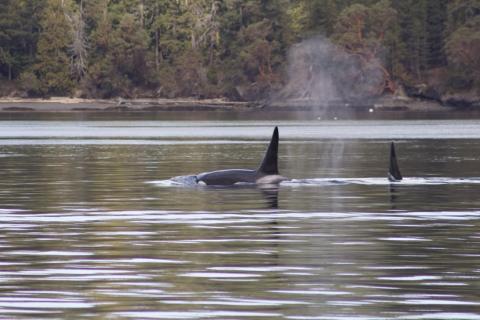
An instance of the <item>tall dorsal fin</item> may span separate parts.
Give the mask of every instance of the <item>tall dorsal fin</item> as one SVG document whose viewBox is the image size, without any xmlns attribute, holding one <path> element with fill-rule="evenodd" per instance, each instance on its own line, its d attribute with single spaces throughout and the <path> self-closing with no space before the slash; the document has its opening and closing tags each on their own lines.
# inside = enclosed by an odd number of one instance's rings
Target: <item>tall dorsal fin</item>
<svg viewBox="0 0 480 320">
<path fill-rule="evenodd" d="M 272 136 L 271 140 L 261 164 L 257 171 L 258 173 L 266 175 L 274 175 L 278 174 L 278 150 L 279 140 L 278 127 L 275 127 Z"/>
<path fill-rule="evenodd" d="M 390 160 L 388 178 L 391 181 L 401 181 L 403 178 L 400 171 L 397 161 L 394 143 L 392 142 L 391 141 L 390 154 Z"/>
</svg>

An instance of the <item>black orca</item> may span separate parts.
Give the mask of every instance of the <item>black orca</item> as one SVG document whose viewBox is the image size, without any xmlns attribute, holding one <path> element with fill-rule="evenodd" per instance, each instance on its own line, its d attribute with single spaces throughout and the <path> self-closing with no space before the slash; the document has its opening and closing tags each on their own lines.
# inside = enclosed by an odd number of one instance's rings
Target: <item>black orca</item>
<svg viewBox="0 0 480 320">
<path fill-rule="evenodd" d="M 227 186 L 241 183 L 258 184 L 277 184 L 287 179 L 279 174 L 278 167 L 278 155 L 279 137 L 278 128 L 275 126 L 271 140 L 261 164 L 257 170 L 243 169 L 230 169 L 201 173 L 195 176 L 198 184 L 221 186 Z"/>
<path fill-rule="evenodd" d="M 398 165 L 396 156 L 395 147 L 393 142 L 391 142 L 390 151 L 390 160 L 388 176 L 389 181 L 393 182 L 397 182 L 402 180 L 403 178 Z"/>
</svg>

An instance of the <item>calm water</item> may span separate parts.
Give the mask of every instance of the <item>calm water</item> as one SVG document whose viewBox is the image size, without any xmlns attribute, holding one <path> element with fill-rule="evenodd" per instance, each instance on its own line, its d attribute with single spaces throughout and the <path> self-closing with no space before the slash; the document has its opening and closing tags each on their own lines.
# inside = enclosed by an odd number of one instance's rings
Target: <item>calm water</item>
<svg viewBox="0 0 480 320">
<path fill-rule="evenodd" d="M 136 120 L 125 121 L 0 121 L 0 319 L 425 319 L 480 319 L 480 121 L 391 121 L 229 122 L 225 121 L 173 122 Z M 280 127 L 280 169 L 282 174 L 294 179 L 273 189 L 185 187 L 169 184 L 170 177 L 223 168 L 256 168 L 275 125 Z M 391 185 L 385 179 L 388 160 L 388 142 L 396 141 L 400 166 L 406 179 L 402 183 Z"/>
</svg>

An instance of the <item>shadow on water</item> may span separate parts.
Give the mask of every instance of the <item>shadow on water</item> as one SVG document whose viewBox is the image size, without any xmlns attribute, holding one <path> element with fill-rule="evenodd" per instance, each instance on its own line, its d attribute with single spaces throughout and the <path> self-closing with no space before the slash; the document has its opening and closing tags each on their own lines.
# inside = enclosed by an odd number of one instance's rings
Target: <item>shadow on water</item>
<svg viewBox="0 0 480 320">
<path fill-rule="evenodd" d="M 395 185 L 391 184 L 389 187 L 390 197 L 391 210 L 397 210 L 396 202 L 397 202 L 396 188 Z"/>
<path fill-rule="evenodd" d="M 260 190 L 265 199 L 266 199 L 268 206 L 269 209 L 278 209 L 278 205 L 279 187 L 277 186 L 260 186 Z"/>
</svg>

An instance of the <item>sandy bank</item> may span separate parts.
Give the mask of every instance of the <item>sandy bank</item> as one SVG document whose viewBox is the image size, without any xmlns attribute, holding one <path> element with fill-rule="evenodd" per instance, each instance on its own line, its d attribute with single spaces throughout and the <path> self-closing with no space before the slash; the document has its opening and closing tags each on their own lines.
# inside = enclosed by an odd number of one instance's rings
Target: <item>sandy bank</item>
<svg viewBox="0 0 480 320">
<path fill-rule="evenodd" d="M 122 99 L 85 99 L 62 97 L 53 97 L 48 99 L 0 98 L 0 112 L 24 111 L 35 112 L 67 112 L 122 111 L 166 111 L 170 110 L 183 111 L 209 110 L 251 109 L 256 106 L 250 103 L 229 101 L 224 99 L 134 99 L 130 100 Z"/>
<path fill-rule="evenodd" d="M 119 98 L 107 100 L 97 99 L 85 99 L 62 97 L 55 97 L 44 99 L 0 98 L 0 112 L 53 112 L 57 113 L 68 112 L 149 112 L 176 111 L 235 111 L 239 112 L 261 110 L 266 111 L 270 110 L 290 112 L 353 112 L 357 113 L 374 112 L 391 112 L 432 113 L 446 113 L 460 110 L 464 112 L 472 109 L 465 109 L 444 105 L 436 101 L 387 96 L 367 102 L 353 102 L 349 103 L 332 101 L 325 105 L 320 105 L 316 102 L 307 100 L 294 100 L 263 103 L 230 101 L 226 99 L 195 99 L 191 98 L 179 99 L 123 99 Z"/>
</svg>

